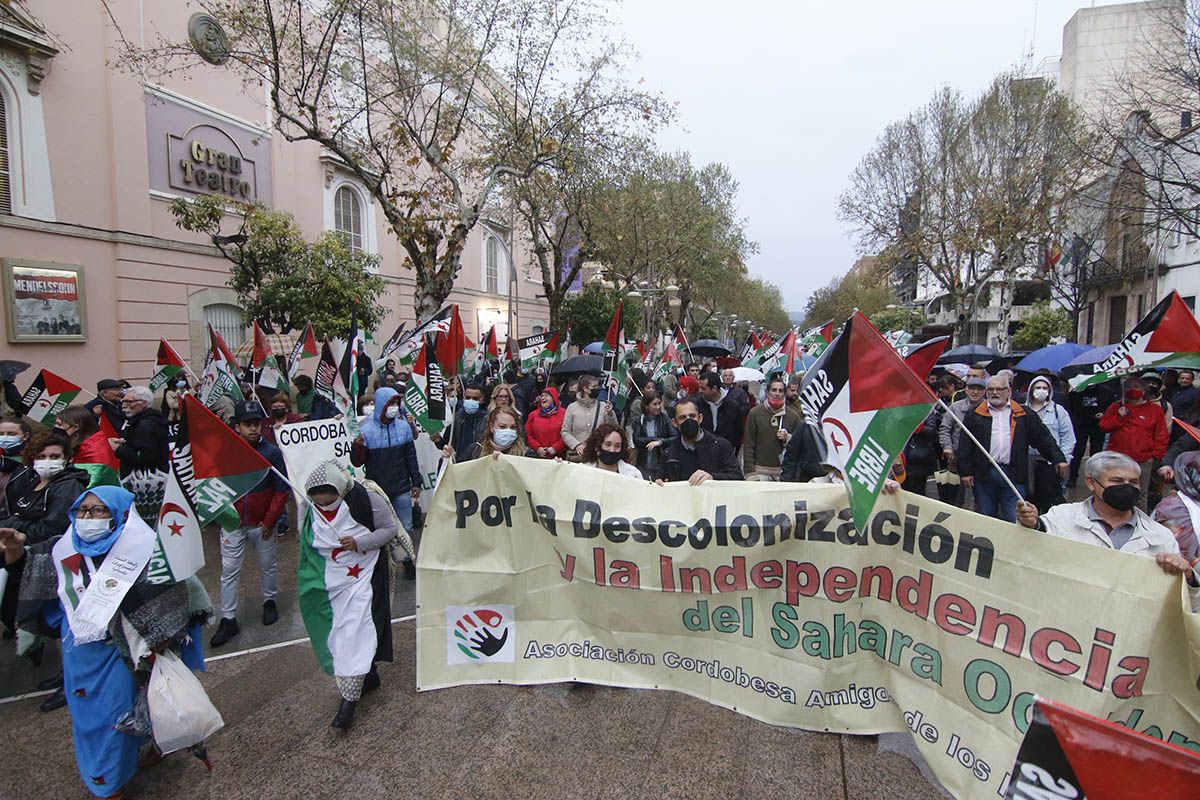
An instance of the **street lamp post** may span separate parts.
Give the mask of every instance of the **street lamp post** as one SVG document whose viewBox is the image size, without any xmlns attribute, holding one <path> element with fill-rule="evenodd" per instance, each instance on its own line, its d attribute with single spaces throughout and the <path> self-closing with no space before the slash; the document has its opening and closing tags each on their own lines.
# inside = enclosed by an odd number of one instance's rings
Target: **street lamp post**
<svg viewBox="0 0 1200 800">
<path fill-rule="evenodd" d="M 518 309 L 517 304 L 518 300 L 516 290 L 516 268 L 511 251 L 511 247 L 500 234 L 486 223 L 481 221 L 480 225 L 486 234 L 495 238 L 500 250 L 504 253 L 508 266 L 508 280 L 507 315 L 508 335 L 515 338 L 516 317 Z M 484 245 L 486 254 L 486 239 Z M 482 332 L 477 331 L 481 336 Z"/>
</svg>

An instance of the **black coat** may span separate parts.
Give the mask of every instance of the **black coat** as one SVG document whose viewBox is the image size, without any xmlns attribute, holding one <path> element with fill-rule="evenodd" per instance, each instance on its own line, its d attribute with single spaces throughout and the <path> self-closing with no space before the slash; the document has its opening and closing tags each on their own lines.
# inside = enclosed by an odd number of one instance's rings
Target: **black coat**
<svg viewBox="0 0 1200 800">
<path fill-rule="evenodd" d="M 911 477 L 927 477 L 937 471 L 940 452 L 938 440 L 938 424 L 941 418 L 940 407 L 935 407 L 918 430 L 913 433 L 906 444 L 904 451 L 906 474 Z"/>
<path fill-rule="evenodd" d="M 1035 448 L 1050 464 L 1059 464 L 1067 461 L 1052 435 L 1037 414 L 1013 402 L 1009 402 L 1012 410 L 1011 425 L 1012 434 L 1009 464 L 1003 465 L 1004 471 L 1014 484 L 1023 485 L 1028 482 L 1028 458 L 1030 447 Z M 958 472 L 961 477 L 984 477 L 991 473 L 991 463 L 987 454 L 981 451 L 968 436 L 960 436 L 957 457 Z M 986 447 L 990 443 L 992 419 L 986 401 L 982 401 L 976 408 L 966 413 L 963 421 L 967 429 Z"/>
<path fill-rule="evenodd" d="M 715 480 L 744 480 L 741 466 L 730 443 L 723 438 L 707 433 L 694 444 L 695 468 L 709 473 Z M 675 438 L 667 447 L 662 473 L 662 478 L 668 481 L 687 481 L 695 470 L 688 470 L 685 465 L 689 462 L 692 454 L 687 453 L 681 438 Z"/>
<path fill-rule="evenodd" d="M 127 419 L 119 407 L 98 397 L 89 401 L 84 407 L 94 415 L 98 406 L 104 415 L 109 421 L 115 431 L 119 434 L 123 429 L 127 423 Z"/>
<path fill-rule="evenodd" d="M 25 534 L 29 545 L 47 541 L 63 534 L 68 528 L 70 521 L 70 507 L 88 485 L 89 477 L 85 471 L 72 467 L 68 467 L 51 479 L 46 488 L 40 492 L 34 490 L 39 480 L 35 474 L 30 480 L 20 482 L 20 495 L 13 497 L 8 510 L 9 516 L 0 520 L 0 527 L 13 528 Z"/>
<path fill-rule="evenodd" d="M 120 462 L 120 474 L 123 478 L 136 470 L 165 471 L 168 467 L 168 432 L 166 420 L 158 410 L 150 408 L 139 413 L 129 420 L 123 433 L 124 443 L 116 449 L 115 454 Z"/>
<path fill-rule="evenodd" d="M 780 480 L 792 482 L 806 482 L 814 478 L 823 476 L 825 472 L 822 463 L 825 457 L 825 449 L 823 437 L 817 430 L 802 419 L 793 431 L 784 450 Z"/>
<path fill-rule="evenodd" d="M 653 441 L 657 441 L 661 443 L 657 451 L 657 458 L 652 471 L 656 473 L 661 473 L 664 455 L 667 451 L 668 446 L 677 439 L 679 435 L 678 431 L 671 423 L 669 418 L 665 412 L 660 411 L 656 418 L 656 433 L 653 437 L 647 434 L 647 421 L 645 416 L 641 414 L 636 415 L 631 421 L 630 426 L 631 435 L 636 452 L 636 465 L 646 473 L 647 469 L 647 454 L 646 446 Z"/>
<path fill-rule="evenodd" d="M 728 393 L 718 405 L 716 429 L 713 425 L 711 409 L 708 403 L 702 395 L 695 395 L 690 398 L 695 404 L 702 417 L 701 426 L 705 431 L 713 433 L 729 442 L 735 451 L 740 447 L 744 435 L 745 423 L 745 409 Z"/>
</svg>

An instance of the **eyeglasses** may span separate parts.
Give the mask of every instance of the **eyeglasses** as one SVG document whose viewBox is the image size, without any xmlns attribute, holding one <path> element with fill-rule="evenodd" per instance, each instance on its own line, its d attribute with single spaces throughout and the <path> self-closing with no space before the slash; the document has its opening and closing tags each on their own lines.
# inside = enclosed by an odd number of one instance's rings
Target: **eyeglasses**
<svg viewBox="0 0 1200 800">
<path fill-rule="evenodd" d="M 81 506 L 76 509 L 75 515 L 77 519 L 108 518 L 112 516 L 108 507 L 103 505 L 91 505 L 89 506 Z"/>
</svg>

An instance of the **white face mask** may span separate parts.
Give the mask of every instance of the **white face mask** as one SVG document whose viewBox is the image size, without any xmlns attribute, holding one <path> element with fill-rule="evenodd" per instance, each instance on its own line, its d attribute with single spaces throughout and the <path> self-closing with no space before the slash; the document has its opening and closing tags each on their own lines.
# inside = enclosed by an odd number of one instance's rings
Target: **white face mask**
<svg viewBox="0 0 1200 800">
<path fill-rule="evenodd" d="M 314 503 L 319 509 L 328 513 L 333 512 L 339 507 L 342 501 L 340 498 L 333 502 L 334 503 L 326 504 Z"/>
<path fill-rule="evenodd" d="M 1049 391 L 1044 388 L 1038 388 L 1033 391 L 1032 394 L 1033 399 L 1040 402 L 1049 399 Z"/>
<path fill-rule="evenodd" d="M 33 467 L 36 472 L 42 479 L 52 477 L 63 471 L 65 464 L 64 459 L 38 459 L 33 462 Z"/>
<path fill-rule="evenodd" d="M 94 542 L 107 535 L 112 530 L 111 526 L 112 518 L 101 518 L 99 519 L 76 519 L 74 523 L 76 533 L 80 539 L 86 542 Z"/>
<path fill-rule="evenodd" d="M 387 418 L 391 419 L 395 419 L 399 416 L 400 412 L 400 408 L 397 406 L 389 406 L 384 413 Z"/>
<path fill-rule="evenodd" d="M 514 429 L 495 429 L 492 435 L 493 443 L 498 447 L 502 449 L 509 447 L 517 441 L 517 431 Z"/>
<path fill-rule="evenodd" d="M 363 405 L 363 413 L 368 416 L 374 415 L 375 406 L 371 404 Z"/>
</svg>

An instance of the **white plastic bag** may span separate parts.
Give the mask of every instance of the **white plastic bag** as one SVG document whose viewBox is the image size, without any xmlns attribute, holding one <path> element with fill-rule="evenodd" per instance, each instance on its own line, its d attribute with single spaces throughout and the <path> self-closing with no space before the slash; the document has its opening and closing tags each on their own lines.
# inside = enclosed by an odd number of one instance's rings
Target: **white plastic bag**
<svg viewBox="0 0 1200 800">
<path fill-rule="evenodd" d="M 173 651 L 168 651 L 156 656 L 148 688 L 148 705 L 155 741 L 162 753 L 166 754 L 198 744 L 224 726 L 223 720 L 196 677 Z"/>
</svg>

